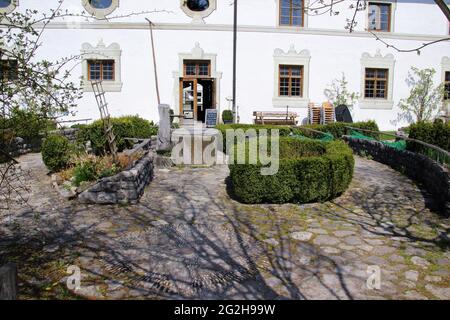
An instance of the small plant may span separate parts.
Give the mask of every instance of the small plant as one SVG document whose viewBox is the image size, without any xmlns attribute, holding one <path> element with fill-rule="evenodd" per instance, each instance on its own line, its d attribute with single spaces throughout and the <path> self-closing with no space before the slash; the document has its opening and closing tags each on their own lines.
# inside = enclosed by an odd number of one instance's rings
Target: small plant
<svg viewBox="0 0 450 320">
<path fill-rule="evenodd" d="M 76 165 L 73 170 L 73 185 L 78 187 L 82 182 L 86 182 L 95 181 L 102 178 L 114 175 L 121 171 L 121 166 L 113 163 L 111 157 L 84 156 L 77 158 Z"/>
<path fill-rule="evenodd" d="M 224 124 L 232 123 L 233 121 L 233 114 L 231 110 L 224 110 L 222 113 L 222 120 Z"/>
<path fill-rule="evenodd" d="M 42 156 L 44 164 L 52 171 L 56 172 L 66 168 L 69 166 L 72 155 L 73 155 L 74 149 L 70 144 L 68 139 L 65 137 L 57 135 L 49 136 L 44 142 L 42 146 Z"/>
<path fill-rule="evenodd" d="M 433 79 L 436 72 L 433 68 L 427 69 L 419 69 L 415 67 L 412 67 L 406 80 L 407 85 L 411 88 L 409 97 L 405 99 L 401 99 L 398 105 L 402 112 L 399 117 L 404 119 L 410 123 L 414 122 L 429 121 L 436 115 L 440 105 L 441 106 L 444 93 L 444 85 L 442 84 L 435 86 Z"/>
<path fill-rule="evenodd" d="M 348 83 L 345 77 L 345 73 L 342 73 L 342 78 L 333 80 L 329 87 L 324 90 L 324 94 L 327 98 L 330 103 L 335 107 L 342 105 L 347 106 L 351 110 L 353 106 L 359 97 L 359 93 L 354 92 L 350 92 L 347 88 Z"/>
</svg>

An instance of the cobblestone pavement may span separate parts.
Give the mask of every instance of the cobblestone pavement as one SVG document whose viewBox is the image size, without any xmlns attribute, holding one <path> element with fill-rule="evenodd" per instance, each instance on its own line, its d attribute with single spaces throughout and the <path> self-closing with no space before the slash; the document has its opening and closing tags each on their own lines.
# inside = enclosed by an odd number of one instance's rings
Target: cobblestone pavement
<svg viewBox="0 0 450 320">
<path fill-rule="evenodd" d="M 22 298 L 75 298 L 65 287 L 67 278 L 66 269 L 70 264 L 81 267 L 81 288 L 75 291 L 78 296 L 96 299 L 183 299 L 187 298 L 272 299 L 450 299 L 450 279 L 449 220 L 429 211 L 425 205 L 428 200 L 410 180 L 385 166 L 363 158 L 357 158 L 354 180 L 346 193 L 333 201 L 321 204 L 293 205 L 243 205 L 229 198 L 226 188 L 227 168 L 223 166 L 212 168 L 186 168 L 160 169 L 138 206 L 101 206 L 83 205 L 61 199 L 53 189 L 39 156 L 31 154 L 20 159 L 23 166 L 31 169 L 29 206 L 0 212 L 0 264 L 6 261 L 16 261 L 19 265 Z M 380 268 L 380 289 L 368 289 L 366 279 Z"/>
</svg>

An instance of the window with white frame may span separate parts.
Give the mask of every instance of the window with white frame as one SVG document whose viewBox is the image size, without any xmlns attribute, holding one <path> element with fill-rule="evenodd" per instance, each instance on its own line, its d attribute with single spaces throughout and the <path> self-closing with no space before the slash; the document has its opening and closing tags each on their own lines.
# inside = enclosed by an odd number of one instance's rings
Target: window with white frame
<svg viewBox="0 0 450 320">
<path fill-rule="evenodd" d="M 82 3 L 87 12 L 92 15 L 99 19 L 103 19 L 108 15 L 110 14 L 119 7 L 119 0 L 82 0 Z"/>
<path fill-rule="evenodd" d="M 388 54 L 383 57 L 379 50 L 372 56 L 368 53 L 363 53 L 361 60 L 361 90 L 362 94 L 359 100 L 359 107 L 362 109 L 392 109 L 394 104 L 393 99 L 393 78 L 395 62 L 393 54 Z"/>
<path fill-rule="evenodd" d="M 367 29 L 371 31 L 390 32 L 394 32 L 394 17 L 396 5 L 395 1 L 384 0 L 369 2 L 367 6 Z"/>
<path fill-rule="evenodd" d="M 92 92 L 91 81 L 102 81 L 102 84 L 105 91 L 110 92 L 116 92 L 121 91 L 122 86 L 121 75 L 121 51 L 120 47 L 117 43 L 113 43 L 107 47 L 101 40 L 95 47 L 86 42 L 82 46 L 81 54 L 83 58 L 82 70 L 83 72 L 83 87 L 85 92 Z"/>
<path fill-rule="evenodd" d="M 304 27 L 304 0 L 280 0 L 279 9 L 279 24 L 282 26 L 291 26 Z"/>
<path fill-rule="evenodd" d="M 0 0 L 0 13 L 9 13 L 15 10 L 15 9 L 18 5 L 18 0 Z"/>
<path fill-rule="evenodd" d="M 286 106 L 296 108 L 307 107 L 309 102 L 309 76 L 310 54 L 308 50 L 304 50 L 297 52 L 293 44 L 287 52 L 285 52 L 281 49 L 276 49 L 274 52 L 274 71 L 275 75 L 274 80 L 274 87 L 273 106 L 286 108 Z"/>
</svg>

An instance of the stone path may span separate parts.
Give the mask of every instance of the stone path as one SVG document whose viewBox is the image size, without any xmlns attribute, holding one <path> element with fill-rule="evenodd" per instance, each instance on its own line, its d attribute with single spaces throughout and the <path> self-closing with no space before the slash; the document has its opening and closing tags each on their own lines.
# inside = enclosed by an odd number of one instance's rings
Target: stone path
<svg viewBox="0 0 450 320">
<path fill-rule="evenodd" d="M 17 208 L 0 214 L 0 261 L 17 261 L 19 265 L 22 298 L 74 298 L 73 294 L 65 289 L 66 269 L 69 265 L 80 266 L 82 275 L 81 288 L 75 292 L 82 297 L 104 299 L 189 299 L 193 298 L 238 299 L 450 299 L 450 281 L 449 220 L 429 211 L 425 205 L 428 200 L 410 180 L 385 166 L 363 158 L 357 158 L 355 176 L 348 192 L 333 201 L 321 204 L 295 205 L 242 205 L 228 197 L 225 180 L 229 172 L 226 167 L 159 170 L 138 206 L 89 206 L 62 201 L 52 187 L 38 154 L 21 157 L 21 162 L 31 169 L 29 202 L 33 208 Z M 380 289 L 368 289 L 367 282 L 369 275 L 381 271 Z M 378 281 L 368 281 L 373 287 Z"/>
</svg>

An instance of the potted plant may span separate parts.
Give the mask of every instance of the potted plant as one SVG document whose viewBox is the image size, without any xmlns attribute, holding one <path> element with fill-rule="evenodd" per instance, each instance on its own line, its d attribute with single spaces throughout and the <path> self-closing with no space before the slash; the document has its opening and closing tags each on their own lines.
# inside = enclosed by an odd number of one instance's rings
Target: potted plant
<svg viewBox="0 0 450 320">
<path fill-rule="evenodd" d="M 233 122 L 233 114 L 231 110 L 224 110 L 222 113 L 222 120 L 224 124 L 232 124 Z"/>
</svg>

